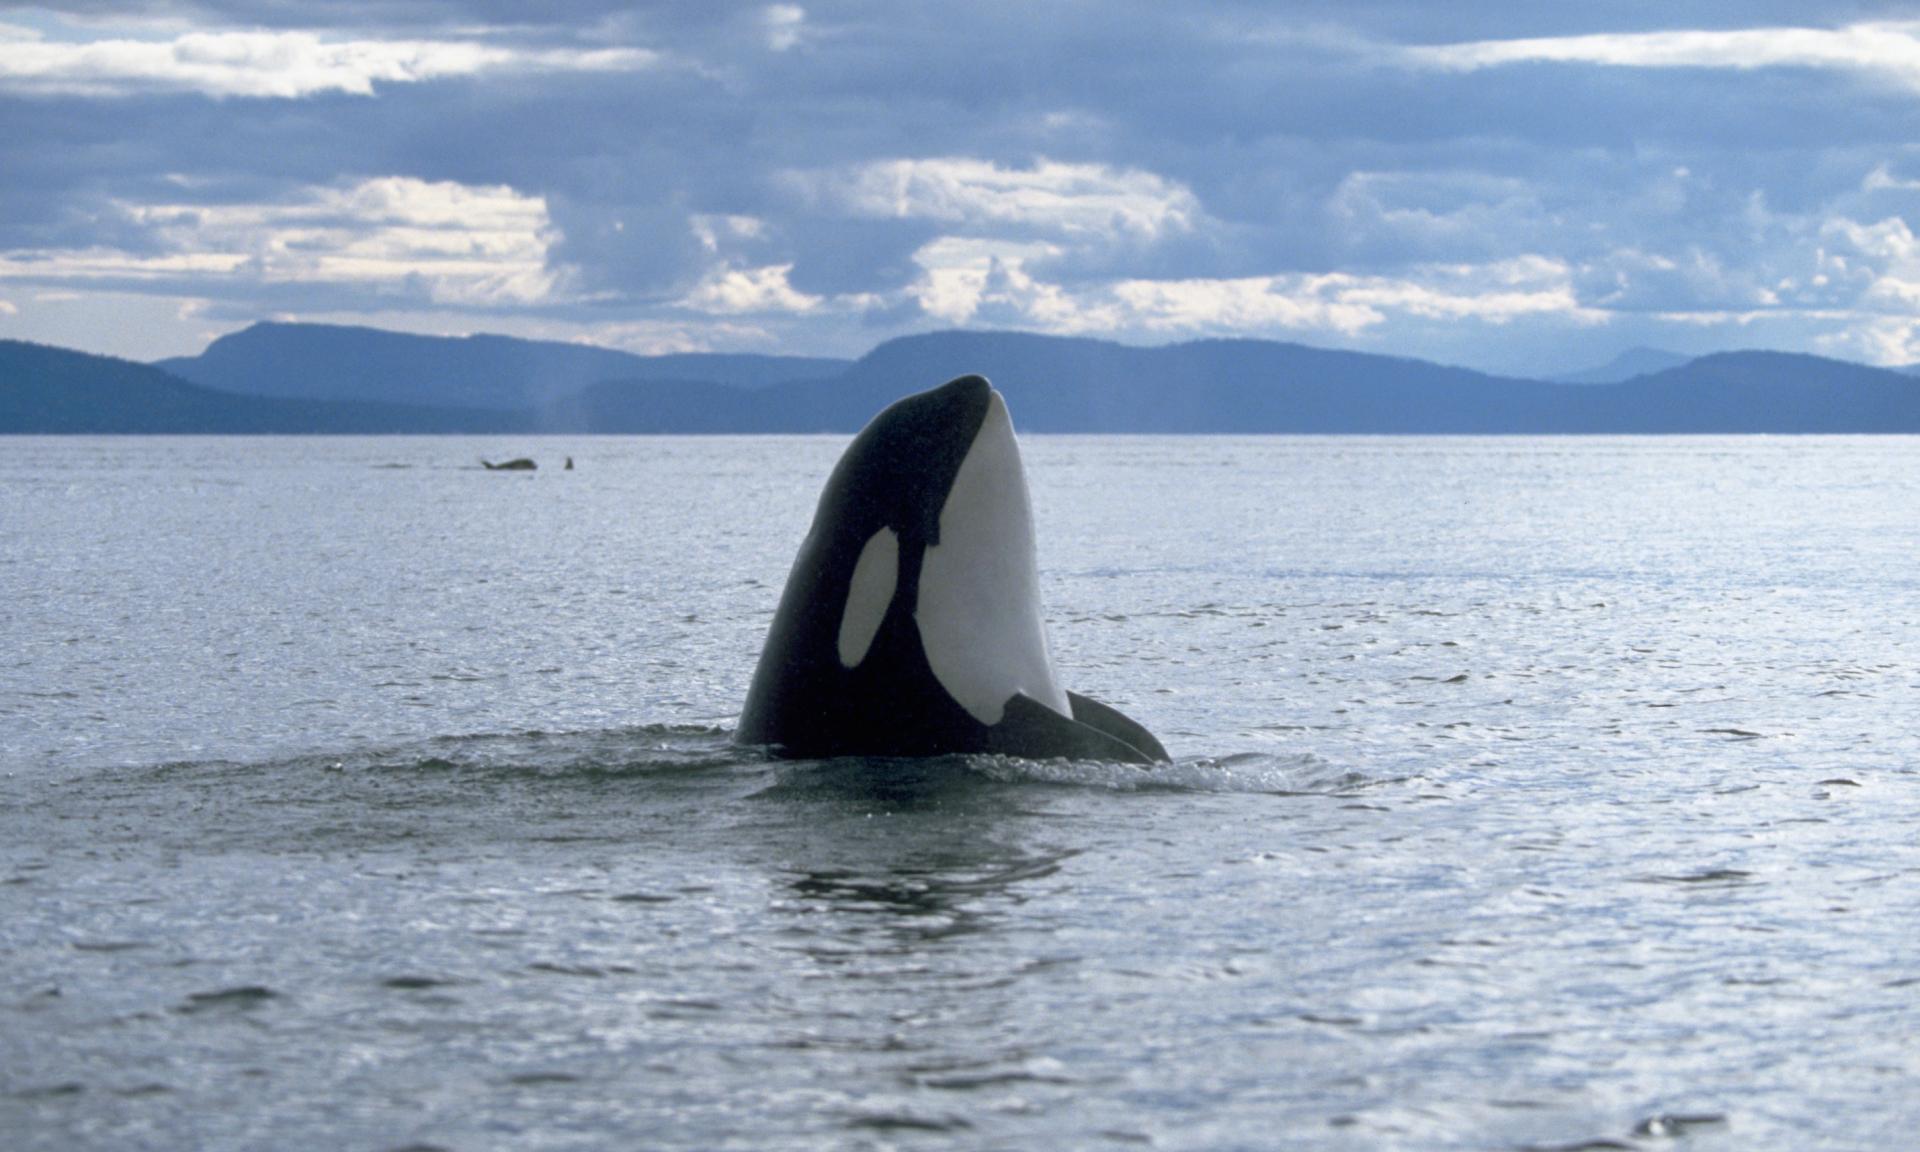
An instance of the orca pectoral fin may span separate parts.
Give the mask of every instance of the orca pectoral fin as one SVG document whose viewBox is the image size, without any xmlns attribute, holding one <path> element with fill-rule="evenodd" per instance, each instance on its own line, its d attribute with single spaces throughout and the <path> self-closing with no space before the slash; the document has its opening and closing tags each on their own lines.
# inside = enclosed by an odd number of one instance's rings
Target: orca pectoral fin
<svg viewBox="0 0 1920 1152">
<path fill-rule="evenodd" d="M 1100 731 L 1135 748 L 1151 762 L 1170 762 L 1171 758 L 1161 743 L 1140 724 L 1110 706 L 1093 699 L 1069 691 L 1067 695 L 1076 721 Z"/>
<path fill-rule="evenodd" d="M 1121 736 L 1078 718 L 1069 719 L 1023 694 L 1016 694 L 1007 702 L 1001 720 L 989 728 L 989 751 L 1028 758 L 1069 758 L 1147 764 L 1166 757 L 1158 742 L 1135 723 L 1102 704 L 1093 706 L 1144 737 L 1149 746 L 1144 749 Z M 1083 699 L 1069 694 L 1078 717 Z"/>
</svg>

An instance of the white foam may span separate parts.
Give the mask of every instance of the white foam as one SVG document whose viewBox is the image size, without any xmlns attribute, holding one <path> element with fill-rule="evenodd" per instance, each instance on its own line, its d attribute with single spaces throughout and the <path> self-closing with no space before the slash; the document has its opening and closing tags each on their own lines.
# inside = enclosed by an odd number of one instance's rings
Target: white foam
<svg viewBox="0 0 1920 1152">
<path fill-rule="evenodd" d="M 990 779 L 1006 783 L 1040 783 L 1125 792 L 1148 791 L 1261 794 L 1334 794 L 1376 782 L 1337 766 L 1312 753 L 1277 755 L 1263 753 L 1181 759 L 1169 764 L 1142 765 L 1082 760 L 1031 760 L 999 756 L 969 756 L 969 765 Z"/>
</svg>

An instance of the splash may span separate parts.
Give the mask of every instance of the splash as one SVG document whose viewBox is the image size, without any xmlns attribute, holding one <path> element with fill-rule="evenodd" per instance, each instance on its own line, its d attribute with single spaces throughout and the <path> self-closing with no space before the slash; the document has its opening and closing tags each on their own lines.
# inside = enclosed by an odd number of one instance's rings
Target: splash
<svg viewBox="0 0 1920 1152">
<path fill-rule="evenodd" d="M 1215 757 L 1184 757 L 1170 764 L 1144 765 L 1062 760 L 1034 761 L 1003 757 L 972 757 L 969 766 L 989 779 L 1010 783 L 1033 783 L 1123 791 L 1152 791 L 1269 794 L 1320 794 L 1338 792 L 1375 782 L 1370 778 L 1331 763 L 1312 753 L 1277 754 L 1244 753 Z"/>
</svg>

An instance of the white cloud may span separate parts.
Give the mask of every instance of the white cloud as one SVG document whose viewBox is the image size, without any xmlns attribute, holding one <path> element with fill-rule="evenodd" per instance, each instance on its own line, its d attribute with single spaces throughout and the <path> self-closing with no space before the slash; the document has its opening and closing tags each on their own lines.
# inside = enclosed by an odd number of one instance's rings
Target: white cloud
<svg viewBox="0 0 1920 1152">
<path fill-rule="evenodd" d="M 968 324 L 988 303 L 1007 303 L 1013 295 L 1024 294 L 1030 281 L 1023 268 L 1027 261 L 1057 256 L 1060 250 L 1053 244 L 954 237 L 942 237 L 922 247 L 913 257 L 923 272 L 908 290 L 924 312 L 949 324 Z M 997 288 L 1000 294 L 996 301 L 988 301 L 989 292 Z M 1010 269 L 1015 282 L 1007 281 Z"/>
<path fill-rule="evenodd" d="M 1397 316 L 1446 321 L 1467 320 L 1500 326 L 1526 317 L 1553 317 L 1583 324 L 1605 323 L 1606 314 L 1583 306 L 1575 295 L 1568 267 L 1557 260 L 1529 256 L 1482 265 L 1427 265 L 1410 267 L 1403 276 L 1365 276 L 1348 274 L 1290 275 L 1211 280 L 1125 281 L 1112 291 L 1129 307 L 1131 322 L 1145 328 L 1165 331 L 1326 330 L 1350 337 Z"/>
<path fill-rule="evenodd" d="M 1040 159 L 1027 167 L 1008 167 L 967 156 L 878 161 L 835 172 L 787 173 L 789 185 L 820 206 L 858 218 L 921 220 L 942 224 L 944 234 L 922 246 L 912 257 L 922 273 L 904 292 L 926 314 L 949 324 L 1026 325 L 1053 332 L 1117 331 L 1126 311 L 1123 301 L 1095 290 L 1071 290 L 1035 276 L 1032 266 L 1076 253 L 1149 244 L 1211 223 L 1195 195 L 1183 185 L 1145 170 Z M 889 301 L 874 296 L 863 303 L 885 307 Z M 863 306 L 843 298 L 837 307 Z"/>
<path fill-rule="evenodd" d="M 4 299 L 0 299 L 0 316 L 10 316 L 18 314 L 18 307 L 10 301 Z"/>
<path fill-rule="evenodd" d="M 1823 237 L 1839 241 L 1854 251 L 1851 259 L 1836 256 L 1829 263 L 1866 281 L 1853 306 L 1863 314 L 1853 333 L 1853 344 L 1879 363 L 1905 363 L 1920 358 L 1913 338 L 1917 326 L 1913 316 L 1920 307 L 1920 240 L 1902 217 L 1890 217 L 1867 225 L 1842 217 L 1829 221 L 1822 229 Z"/>
<path fill-rule="evenodd" d="M 1129 319 L 1140 327 L 1159 332 L 1255 332 L 1274 329 L 1327 331 L 1351 336 L 1385 321 L 1385 314 L 1367 302 L 1344 299 L 1342 288 L 1352 286 L 1358 278 L 1339 276 L 1287 277 L 1264 276 L 1226 279 L 1190 279 L 1166 281 L 1131 280 L 1115 285 L 1112 291 L 1125 307 Z"/>
<path fill-rule="evenodd" d="M 718 253 L 741 242 L 760 238 L 765 232 L 765 221 L 755 216 L 719 214 L 695 214 L 690 221 L 690 226 L 696 238 L 708 253 Z"/>
<path fill-rule="evenodd" d="M 379 291 L 405 290 L 448 305 L 489 306 L 535 303 L 549 299 L 554 287 L 546 256 L 556 237 L 545 201 L 504 186 L 473 186 L 392 176 L 339 187 L 311 188 L 285 201 L 254 204 L 202 204 L 120 205 L 128 221 L 145 228 L 158 251 L 138 253 L 106 248 L 13 252 L 0 256 L 0 277 L 48 282 L 169 281 L 207 277 L 263 282 L 344 285 Z"/>
<path fill-rule="evenodd" d="M 1862 191 L 1869 192 L 1890 190 L 1905 191 L 1913 191 L 1920 190 L 1920 180 L 1902 179 L 1893 176 L 1887 165 L 1882 164 L 1869 173 L 1862 183 Z"/>
<path fill-rule="evenodd" d="M 231 273 L 246 261 L 244 255 L 204 253 L 133 254 L 117 249 L 96 246 L 83 249 L 16 251 L 0 256 L 0 279 L 79 282 L 109 279 L 152 280 Z"/>
<path fill-rule="evenodd" d="M 1748 70 L 1775 67 L 1803 67 L 1879 73 L 1920 88 L 1920 22 L 1862 23 L 1836 29 L 1780 27 L 1721 31 L 1685 30 L 1481 41 L 1408 48 L 1403 55 L 1414 64 L 1451 70 L 1467 71 L 1527 62 L 1580 63 L 1607 66 L 1647 68 L 1707 68 Z"/>
<path fill-rule="evenodd" d="M 1828 222 L 1823 229 L 1823 235 L 1841 237 L 1861 254 L 1883 261 L 1910 265 L 1920 251 L 1920 244 L 1905 220 L 1899 217 L 1889 217 L 1871 225 L 1864 225 L 1843 217 Z"/>
<path fill-rule="evenodd" d="M 1191 230 L 1205 215 L 1196 197 L 1184 186 L 1147 171 L 1096 164 L 1054 162 L 1043 159 L 1026 168 L 1011 168 L 970 157 L 875 161 L 844 172 L 789 174 L 789 181 L 807 193 L 856 216 L 928 220 L 978 229 L 1019 227 L 1071 237 L 1152 240 L 1166 234 Z"/>
<path fill-rule="evenodd" d="M 522 49 L 462 40 L 335 40 L 304 31 L 221 31 L 188 33 L 162 40 L 119 38 L 75 42 L 0 37 L 0 92 L 117 97 L 155 91 L 192 91 L 215 97 L 296 98 L 329 92 L 372 96 L 377 85 L 411 83 L 496 72 L 632 71 L 658 63 L 658 54 L 642 49 Z"/>
<path fill-rule="evenodd" d="M 770 5 L 761 11 L 761 23 L 768 48 L 775 52 L 786 52 L 801 43 L 805 29 L 806 12 L 800 5 L 782 3 Z"/>
<path fill-rule="evenodd" d="M 1724 339 L 1750 344 L 1756 333 L 1771 333 L 1784 345 L 1877 364 L 1898 365 L 1920 362 L 1920 239 L 1903 217 L 1892 216 L 1866 223 L 1840 214 L 1822 221 L 1811 219 L 1796 234 L 1795 248 L 1768 255 L 1754 266 L 1727 266 L 1710 254 L 1690 247 L 1678 260 L 1632 250 L 1617 251 L 1597 269 L 1635 280 L 1670 274 L 1676 283 L 1664 289 L 1657 285 L 1632 300 L 1626 291 L 1601 295 L 1594 302 L 1609 310 L 1637 303 L 1641 306 L 1617 313 L 1677 327 L 1722 330 Z M 1883 172 L 1868 176 L 1862 187 L 1868 192 L 1896 183 Z M 1759 272 L 1772 268 L 1775 278 L 1764 282 Z"/>
<path fill-rule="evenodd" d="M 681 302 L 684 306 L 697 311 L 715 314 L 738 314 L 768 312 L 801 313 L 811 311 L 821 303 L 821 298 L 796 291 L 787 280 L 793 264 L 784 264 L 745 269 L 726 269 L 711 274 Z"/>
<path fill-rule="evenodd" d="M 1724 310 L 1779 306 L 1783 292 L 1806 296 L 1797 277 L 1807 275 L 1813 292 L 1822 286 L 1812 282 L 1817 263 L 1792 248 L 1762 253 L 1754 260 L 1729 262 L 1722 254 L 1700 244 L 1688 243 L 1657 252 L 1629 246 L 1592 256 L 1581 264 L 1579 282 L 1584 300 L 1595 306 L 1622 313 L 1653 313 L 1674 310 Z"/>
<path fill-rule="evenodd" d="M 1478 265 L 1420 265 L 1397 277 L 1342 274 L 1290 274 L 1234 278 L 1132 279 L 1074 290 L 1036 278 L 1027 265 L 1059 253 L 1051 244 L 948 238 L 924 246 L 915 256 L 924 273 L 908 290 L 927 313 L 949 324 L 990 323 L 1013 324 L 1058 334 L 1151 333 L 1164 335 L 1322 333 L 1351 338 L 1398 317 L 1504 325 L 1523 318 L 1551 318 L 1584 325 L 1604 323 L 1608 315 L 1579 303 L 1569 267 L 1560 261 L 1534 256 Z"/>
<path fill-rule="evenodd" d="M 1827 354 L 1845 357 L 1858 357 L 1872 363 L 1889 366 L 1898 366 L 1920 363 L 1920 320 L 1897 317 L 1879 317 L 1815 339 L 1815 346 Z"/>
</svg>

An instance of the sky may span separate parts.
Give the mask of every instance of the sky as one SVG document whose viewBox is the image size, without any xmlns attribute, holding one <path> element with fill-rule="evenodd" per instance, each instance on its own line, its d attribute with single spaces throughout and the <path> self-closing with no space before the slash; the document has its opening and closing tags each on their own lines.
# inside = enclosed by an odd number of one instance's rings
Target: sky
<svg viewBox="0 0 1920 1152">
<path fill-rule="evenodd" d="M 1583 369 L 1638 345 L 1691 353 L 1757 346 L 1891 365 L 1920 360 L 1920 5 L 1700 0 L 1563 5 L 1482 0 L 863 2 L 774 3 L 445 0 L 108 0 L 63 8 L 0 3 L 0 335 L 144 360 L 196 352 L 217 336 L 268 319 L 584 341 L 640 352 L 747 351 L 853 356 L 892 336 L 950 328 L 1013 329 L 1154 344 L 1209 337 L 1255 337 L 1405 355 L 1517 374 Z"/>
</svg>

